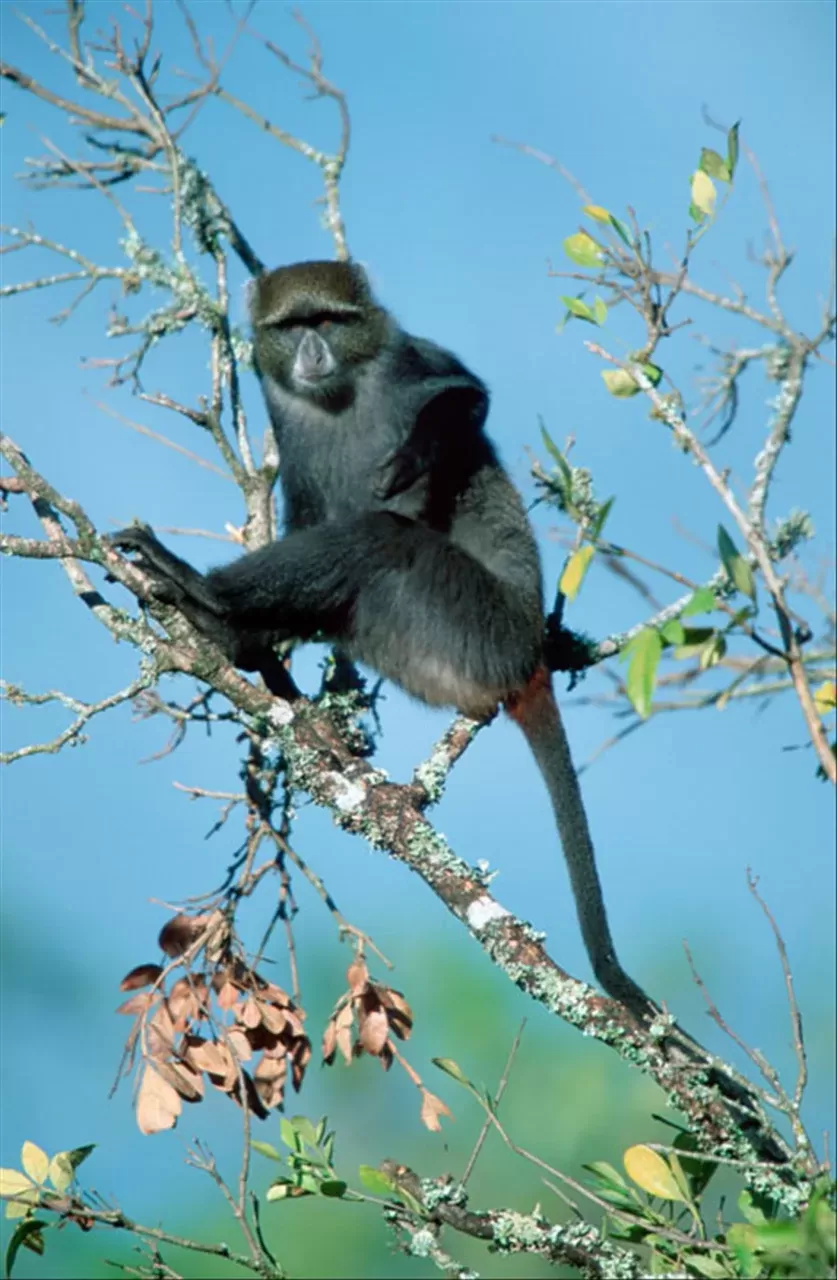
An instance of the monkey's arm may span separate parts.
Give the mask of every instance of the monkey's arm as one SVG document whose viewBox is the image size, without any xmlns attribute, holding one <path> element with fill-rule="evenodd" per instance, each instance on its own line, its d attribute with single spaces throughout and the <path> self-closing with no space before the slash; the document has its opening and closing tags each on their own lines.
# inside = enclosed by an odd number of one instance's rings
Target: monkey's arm
<svg viewBox="0 0 837 1280">
<path fill-rule="evenodd" d="M 376 490 L 377 496 L 386 500 L 409 489 L 418 479 L 438 467 L 448 471 L 451 458 L 481 431 L 488 413 L 489 399 L 485 385 L 450 352 L 429 340 L 410 338 L 399 352 L 395 373 L 399 396 L 399 415 L 410 424 L 407 439 L 380 467 Z"/>
</svg>

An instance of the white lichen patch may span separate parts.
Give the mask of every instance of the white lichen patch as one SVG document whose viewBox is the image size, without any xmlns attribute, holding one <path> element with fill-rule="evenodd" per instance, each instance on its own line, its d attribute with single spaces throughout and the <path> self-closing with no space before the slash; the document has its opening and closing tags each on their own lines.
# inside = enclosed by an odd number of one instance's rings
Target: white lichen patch
<svg viewBox="0 0 837 1280">
<path fill-rule="evenodd" d="M 470 927 L 475 930 L 482 930 L 491 922 L 508 916 L 512 914 L 489 896 L 483 896 L 471 903 L 466 912 L 466 918 Z"/>
</svg>

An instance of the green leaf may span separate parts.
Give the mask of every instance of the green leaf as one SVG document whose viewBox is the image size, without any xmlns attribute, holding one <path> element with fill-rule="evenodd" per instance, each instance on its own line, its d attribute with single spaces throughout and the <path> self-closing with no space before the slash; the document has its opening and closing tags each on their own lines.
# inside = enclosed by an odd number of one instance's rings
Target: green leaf
<svg viewBox="0 0 837 1280">
<path fill-rule="evenodd" d="M 715 151 L 707 148 L 703 148 L 700 156 L 699 169 L 710 177 L 726 182 L 731 181 L 731 172 L 726 160 Z"/>
<path fill-rule="evenodd" d="M 694 202 L 691 202 L 688 209 L 689 215 L 695 223 L 700 224 L 704 219 L 704 215 Z"/>
<path fill-rule="evenodd" d="M 737 165 L 739 154 L 739 138 L 740 120 L 729 129 L 727 137 L 727 165 L 730 175 L 730 181 L 732 181 Z"/>
<path fill-rule="evenodd" d="M 717 196 L 717 191 L 710 177 L 699 168 L 692 176 L 691 185 L 691 197 L 692 203 L 702 215 L 709 217 L 713 215 Z"/>
<path fill-rule="evenodd" d="M 21 1158 L 23 1169 L 32 1181 L 40 1185 L 46 1181 L 49 1171 L 49 1156 L 36 1144 L 28 1140 L 23 1143 L 21 1151 Z"/>
<path fill-rule="evenodd" d="M 606 1161 L 595 1161 L 587 1164 L 583 1164 L 582 1168 L 593 1174 L 600 1182 L 613 1185 L 619 1188 L 628 1189 L 628 1184 L 616 1168 Z"/>
<path fill-rule="evenodd" d="M 316 1129 L 311 1120 L 304 1116 L 293 1116 L 290 1122 L 303 1142 L 316 1147 L 317 1143 Z"/>
<path fill-rule="evenodd" d="M 327 1134 L 321 1144 L 321 1148 L 325 1159 L 330 1167 L 333 1161 L 333 1154 L 336 1137 L 336 1132 L 332 1131 Z"/>
<path fill-rule="evenodd" d="M 593 311 L 593 317 L 597 325 L 604 326 L 608 317 L 608 309 L 604 301 L 600 298 L 596 297 L 594 302 Z"/>
<path fill-rule="evenodd" d="M 301 1150 L 301 1142 L 295 1127 L 287 1117 L 280 1117 L 280 1133 L 282 1142 L 292 1150 L 297 1152 Z"/>
<path fill-rule="evenodd" d="M 633 377 L 625 370 L 621 369 L 603 370 L 601 376 L 609 393 L 617 398 L 626 398 L 631 397 L 639 393 L 640 387 Z"/>
<path fill-rule="evenodd" d="M 96 1148 L 96 1144 L 86 1144 L 76 1148 L 72 1149 L 56 1154 L 66 1155 L 74 1171 L 76 1171 L 80 1166 L 92 1153 Z"/>
<path fill-rule="evenodd" d="M 590 307 L 579 298 L 561 295 L 561 300 L 573 316 L 591 323 L 595 323 L 593 312 Z"/>
<path fill-rule="evenodd" d="M 710 1160 L 690 1158 L 689 1153 L 696 1152 L 700 1149 L 693 1133 L 681 1132 L 676 1136 L 672 1145 L 679 1151 L 682 1166 L 689 1180 L 689 1184 L 694 1198 L 699 1198 L 719 1166 Z"/>
<path fill-rule="evenodd" d="M 454 1060 L 447 1058 L 433 1058 L 432 1061 L 434 1065 L 455 1080 L 460 1083 L 473 1090 L 474 1088 L 473 1084 L 465 1075 Z"/>
<path fill-rule="evenodd" d="M 574 552 L 570 557 L 562 573 L 559 584 L 559 589 L 570 602 L 574 601 L 577 595 L 590 564 L 595 554 L 595 548 L 590 544 L 585 544 Z"/>
<path fill-rule="evenodd" d="M 730 579 L 737 589 L 755 601 L 756 597 L 756 584 L 750 565 L 737 549 L 732 539 L 723 526 L 719 524 L 717 537 L 719 554 L 725 569 Z"/>
<path fill-rule="evenodd" d="M 650 714 L 658 664 L 662 653 L 663 643 L 659 633 L 655 628 L 645 627 L 632 639 L 626 651 L 629 655 L 629 665 L 626 683 L 627 695 L 638 714 L 645 720 Z"/>
<path fill-rule="evenodd" d="M 327 1197 L 336 1198 L 342 1198 L 347 1189 L 347 1182 L 340 1180 L 333 1180 L 327 1179 L 320 1182 L 319 1186 L 320 1194 Z"/>
<path fill-rule="evenodd" d="M 755 1226 L 760 1226 L 768 1222 L 768 1218 L 749 1190 L 745 1188 L 740 1192 L 737 1203 L 740 1212 L 747 1222 Z"/>
<path fill-rule="evenodd" d="M 598 539 L 602 533 L 611 510 L 615 501 L 615 496 L 612 496 L 600 506 L 591 524 L 590 535 L 593 540 Z"/>
<path fill-rule="evenodd" d="M 629 1175 L 644 1191 L 653 1196 L 671 1201 L 685 1202 L 669 1166 L 662 1156 L 644 1144 L 639 1144 L 626 1149 L 622 1160 Z"/>
<path fill-rule="evenodd" d="M 320 1147 L 326 1134 L 327 1128 L 327 1117 L 323 1116 L 318 1123 L 316 1130 L 316 1145 Z"/>
<path fill-rule="evenodd" d="M 649 362 L 644 362 L 639 366 L 653 387 L 657 387 L 661 380 L 663 375 L 663 370 L 659 367 Z"/>
<path fill-rule="evenodd" d="M 579 232 L 566 238 L 563 243 L 564 251 L 570 259 L 578 265 L 586 267 L 596 267 L 601 265 L 604 260 L 604 254 L 594 239 L 585 232 Z"/>
<path fill-rule="evenodd" d="M 15 1260 L 20 1249 L 24 1245 L 38 1254 L 43 1254 L 44 1250 L 43 1230 L 51 1224 L 31 1218 L 18 1225 L 10 1238 L 5 1255 L 5 1277 L 11 1277 Z"/>
<path fill-rule="evenodd" d="M 660 635 L 664 642 L 669 645 L 680 645 L 684 643 L 685 637 L 685 630 L 679 619 L 671 619 L 659 628 Z"/>
<path fill-rule="evenodd" d="M 570 466 L 559 448 L 554 442 L 544 426 L 541 426 L 541 435 L 544 446 L 558 468 L 566 492 L 568 492 L 572 481 L 572 474 Z"/>
<path fill-rule="evenodd" d="M 283 1157 L 272 1144 L 259 1140 L 251 1139 L 250 1146 L 254 1150 L 266 1157 L 283 1164 Z"/>
<path fill-rule="evenodd" d="M 727 644 L 723 635 L 717 633 L 702 647 L 699 657 L 699 670 L 706 670 L 718 664 L 727 652 Z"/>
<path fill-rule="evenodd" d="M 705 586 L 696 590 L 681 612 L 681 618 L 712 611 L 716 608 L 716 600 L 713 591 Z"/>
<path fill-rule="evenodd" d="M 688 1254 L 688 1268 L 708 1280 L 724 1280 L 732 1275 L 729 1267 L 722 1259 L 722 1255 L 703 1254 L 695 1251 Z"/>
<path fill-rule="evenodd" d="M 361 1183 L 374 1194 L 389 1197 L 397 1193 L 395 1183 L 385 1174 L 372 1166 L 360 1165 L 358 1172 Z"/>
</svg>

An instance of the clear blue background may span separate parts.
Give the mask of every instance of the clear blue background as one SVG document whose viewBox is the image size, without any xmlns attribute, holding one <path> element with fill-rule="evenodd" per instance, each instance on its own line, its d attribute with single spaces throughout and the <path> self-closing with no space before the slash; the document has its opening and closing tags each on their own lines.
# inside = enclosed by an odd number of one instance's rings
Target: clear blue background
<svg viewBox="0 0 837 1280">
<path fill-rule="evenodd" d="M 324 45 L 326 73 L 348 93 L 355 135 L 341 193 L 352 253 L 368 265 L 380 295 L 408 328 L 451 346 L 492 386 L 491 430 L 524 494 L 532 498 L 527 447 L 539 448 L 538 418 L 592 470 L 600 496 L 618 495 L 608 531 L 617 541 L 700 580 L 711 574 L 719 501 L 641 405 L 607 399 L 582 325 L 556 336 L 564 285 L 546 276 L 580 217 L 574 192 L 546 167 L 491 142 L 495 132 L 553 153 L 604 206 L 633 204 L 654 235 L 658 263 L 682 246 L 690 174 L 701 146 L 724 146 L 701 120 L 701 103 L 725 123 L 737 119 L 769 178 L 786 240 L 798 253 L 781 289 L 790 318 L 811 334 L 819 327 L 834 225 L 834 5 L 817 0 L 762 3 L 337 3 L 305 7 Z M 233 1161 L 239 1124 L 221 1104 L 190 1112 L 175 1135 L 142 1140 L 134 1129 L 127 1089 L 105 1102 L 127 1025 L 111 1013 L 120 975 L 153 953 L 165 911 L 148 899 L 173 902 L 217 885 L 241 835 L 235 821 L 205 844 L 217 809 L 174 792 L 172 781 L 236 790 L 238 752 L 230 735 L 191 732 L 183 748 L 155 764 L 138 763 L 164 744 L 169 722 L 135 721 L 126 707 L 93 722 L 87 746 L 19 763 L 3 775 L 3 1164 L 13 1164 L 26 1136 L 53 1150 L 98 1140 L 93 1182 L 138 1215 L 156 1213 L 190 1132 L 203 1132 Z M 833 793 L 815 778 L 803 721 L 790 695 L 768 705 L 659 717 L 601 759 L 583 780 L 615 934 L 625 965 L 726 1055 L 730 1048 L 706 1021 L 679 945 L 684 936 L 728 1019 L 789 1073 L 793 1069 L 781 977 L 768 928 L 745 888 L 745 866 L 753 867 L 785 933 L 810 1034 L 809 1119 L 815 1134 L 832 1121 L 834 921 Z M 396 980 L 416 1007 L 415 1063 L 426 1076 L 431 1053 L 460 1058 L 477 1077 L 493 1078 L 521 1015 L 534 1019 L 519 1067 L 521 1086 L 548 1106 L 551 1159 L 594 1158 L 590 1114 L 616 1105 L 625 1142 L 647 1138 L 656 1092 L 541 1014 L 499 977 L 420 884 L 401 867 L 336 832 L 324 813 L 302 807 L 295 844 L 324 877 L 343 911 L 397 961 Z M 79 360 L 116 353 L 103 335 L 106 304 L 125 302 L 105 283 L 62 328 L 46 323 L 72 294 L 36 292 L 5 303 L 2 359 L 2 424 L 61 491 L 79 500 L 103 530 L 140 516 L 156 525 L 216 529 L 243 517 L 231 485 L 126 429 L 95 406 L 97 399 L 211 457 L 200 432 L 104 386 L 105 376 Z M 548 932 L 551 953 L 574 973 L 589 976 L 546 799 L 530 757 L 508 725 L 483 733 L 455 772 L 436 818 L 459 854 L 500 867 L 499 900 Z M 318 171 L 213 100 L 192 129 L 186 147 L 210 173 L 260 255 L 271 264 L 332 254 L 314 202 L 321 193 Z M 31 691 L 59 688 L 91 701 L 129 683 L 138 654 L 114 641 L 74 599 L 59 565 L 3 561 L 3 675 Z M 45 132 L 74 154 L 78 136 L 41 102 L 5 89 L 3 222 L 26 223 L 107 263 L 121 264 L 119 219 L 98 195 L 29 192 L 12 181 Z M 364 1061 L 348 1072 L 311 1073 L 300 1109 L 329 1110 L 359 1160 L 396 1154 L 425 1172 L 458 1164 L 417 1128 L 411 1087 Z M 819 535 L 809 568 L 834 552 L 833 378 L 816 364 L 772 495 L 774 516 L 800 505 L 811 511 Z M 222 82 L 279 125 L 329 149 L 338 137 L 332 106 L 304 100 L 304 87 L 251 40 L 243 38 Z M 694 278 L 723 292 L 733 275 L 760 301 L 762 273 L 748 258 L 748 244 L 762 247 L 766 220 L 752 173 L 743 162 L 733 198 L 696 258 Z M 301 884 L 298 938 L 304 994 L 316 1040 L 348 960 L 315 896 Z M 403 779 L 448 721 L 388 690 L 379 763 Z M 594 570 L 568 620 L 599 637 L 642 620 L 643 602 L 602 570 Z M 191 402 L 207 388 L 206 352 L 196 333 L 167 341 L 146 365 L 146 385 Z M 746 485 L 775 387 L 752 370 L 742 413 L 716 456 Z M 2 5 L 5 57 L 78 98 L 70 72 Z M 68 721 L 61 709 L 2 710 L 5 747 L 50 738 Z M 617 726 L 605 712 L 569 708 L 567 722 L 577 760 L 584 760 Z M 663 363 L 689 394 L 706 355 L 687 329 L 663 353 Z M 157 36 L 169 66 L 191 66 L 189 43 L 173 3 L 159 4 Z M 718 345 L 764 338 L 732 317 L 678 304 Z M 281 4 L 257 8 L 255 24 L 304 61 L 305 41 Z M 143 233 L 166 243 L 169 202 L 142 195 L 131 202 Z M 66 267 L 52 256 L 31 250 L 3 259 L 8 281 Z M 551 590 L 564 556 L 549 512 L 535 514 Z M 222 3 L 200 3 L 194 14 L 221 49 L 231 28 Z M 466 1152 L 478 1120 L 440 1084 L 461 1119 L 448 1140 Z M 181 537 L 177 549 L 202 565 L 225 555 L 218 543 Z M 620 352 L 638 333 L 622 308 L 606 331 L 605 344 Z M 24 499 L 11 499 L 7 530 L 38 533 Z M 519 1134 L 543 1142 L 544 1122 L 521 1105 Z M 267 893 L 247 913 L 255 934 L 272 910 Z M 28 3 L 23 10 L 59 35 L 61 20 Z M 566 1083 L 572 1069 L 585 1084 L 582 1116 Z M 251 384 L 246 392 L 255 436 L 264 414 Z M 90 5 L 88 39 L 112 6 Z M 188 699 L 183 680 L 164 683 L 163 696 Z M 704 549 L 674 531 L 675 519 L 704 542 Z M 313 682 L 316 654 L 298 668 Z M 143 294 L 137 315 L 159 302 Z M 597 673 L 582 692 L 606 687 Z"/>
</svg>

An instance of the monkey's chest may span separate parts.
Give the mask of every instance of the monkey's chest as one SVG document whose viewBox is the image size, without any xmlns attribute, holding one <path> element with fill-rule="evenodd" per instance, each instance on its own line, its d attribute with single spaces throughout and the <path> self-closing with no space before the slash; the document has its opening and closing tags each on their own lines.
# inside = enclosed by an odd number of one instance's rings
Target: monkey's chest
<svg viewBox="0 0 837 1280">
<path fill-rule="evenodd" d="M 323 424 L 280 442 L 280 476 L 285 503 L 285 520 L 289 530 L 321 523 L 349 520 L 374 511 L 389 510 L 414 519 L 420 516 L 425 504 L 426 486 L 420 481 L 406 492 L 385 500 L 380 493 L 384 465 L 401 442 L 398 431 L 379 421 L 370 431 L 359 424 L 334 428 Z"/>
</svg>

